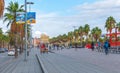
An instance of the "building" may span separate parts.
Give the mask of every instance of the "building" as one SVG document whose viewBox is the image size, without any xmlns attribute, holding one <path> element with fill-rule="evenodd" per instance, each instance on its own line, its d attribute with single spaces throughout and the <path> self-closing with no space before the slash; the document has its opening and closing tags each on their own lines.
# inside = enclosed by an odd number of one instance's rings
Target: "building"
<svg viewBox="0 0 120 73">
<path fill-rule="evenodd" d="M 36 47 L 38 46 L 40 42 L 40 38 L 35 38 L 37 37 L 33 38 L 33 42 L 32 40 L 33 44 L 33 46 Z"/>
<path fill-rule="evenodd" d="M 49 36 L 45 34 L 41 34 L 40 41 L 40 42 L 45 43 L 49 43 Z"/>
</svg>

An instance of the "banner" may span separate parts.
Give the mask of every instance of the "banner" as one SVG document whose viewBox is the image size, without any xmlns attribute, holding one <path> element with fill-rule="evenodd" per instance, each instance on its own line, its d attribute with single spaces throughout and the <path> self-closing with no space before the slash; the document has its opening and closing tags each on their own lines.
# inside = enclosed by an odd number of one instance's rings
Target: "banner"
<svg viewBox="0 0 120 73">
<path fill-rule="evenodd" d="M 16 23 L 19 24 L 25 24 L 25 12 L 17 12 L 16 15 Z M 36 13 L 34 12 L 27 12 L 27 24 L 32 24 L 36 23 Z"/>
<path fill-rule="evenodd" d="M 24 24 L 25 22 L 25 12 L 17 12 L 16 15 L 16 23 L 19 24 Z"/>
<path fill-rule="evenodd" d="M 27 22 L 28 24 L 32 24 L 36 23 L 36 13 L 34 12 L 27 12 Z"/>
</svg>

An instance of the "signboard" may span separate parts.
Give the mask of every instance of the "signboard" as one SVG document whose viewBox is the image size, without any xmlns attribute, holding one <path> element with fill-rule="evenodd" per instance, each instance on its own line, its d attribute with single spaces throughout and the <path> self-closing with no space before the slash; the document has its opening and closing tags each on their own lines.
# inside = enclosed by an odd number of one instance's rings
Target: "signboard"
<svg viewBox="0 0 120 73">
<path fill-rule="evenodd" d="M 27 22 L 28 24 L 32 24 L 36 23 L 36 13 L 34 12 L 27 12 Z"/>
<path fill-rule="evenodd" d="M 19 24 L 24 24 L 25 22 L 25 12 L 17 12 L 16 15 L 16 23 Z"/>
<path fill-rule="evenodd" d="M 17 12 L 16 15 L 16 23 L 19 24 L 25 24 L 25 12 Z M 27 12 L 27 24 L 31 24 L 36 23 L 36 13 L 34 12 Z"/>
</svg>

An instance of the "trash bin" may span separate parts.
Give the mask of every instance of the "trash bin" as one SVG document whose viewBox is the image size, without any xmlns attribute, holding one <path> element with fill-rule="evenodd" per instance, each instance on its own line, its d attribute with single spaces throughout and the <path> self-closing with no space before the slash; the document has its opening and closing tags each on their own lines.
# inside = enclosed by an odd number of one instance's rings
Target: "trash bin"
<svg viewBox="0 0 120 73">
<path fill-rule="evenodd" d="M 27 51 L 27 56 L 29 56 L 29 51 Z"/>
</svg>

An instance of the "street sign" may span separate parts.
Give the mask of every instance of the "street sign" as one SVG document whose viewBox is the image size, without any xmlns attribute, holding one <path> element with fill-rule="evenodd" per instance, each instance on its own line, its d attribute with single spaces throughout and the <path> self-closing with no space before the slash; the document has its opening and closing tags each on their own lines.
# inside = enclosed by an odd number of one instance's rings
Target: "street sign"
<svg viewBox="0 0 120 73">
<path fill-rule="evenodd" d="M 36 23 L 36 13 L 34 12 L 27 12 L 27 22 L 28 24 L 32 24 Z"/>
<path fill-rule="evenodd" d="M 25 12 L 16 12 L 16 23 L 19 24 L 24 24 L 25 22 Z"/>
</svg>

